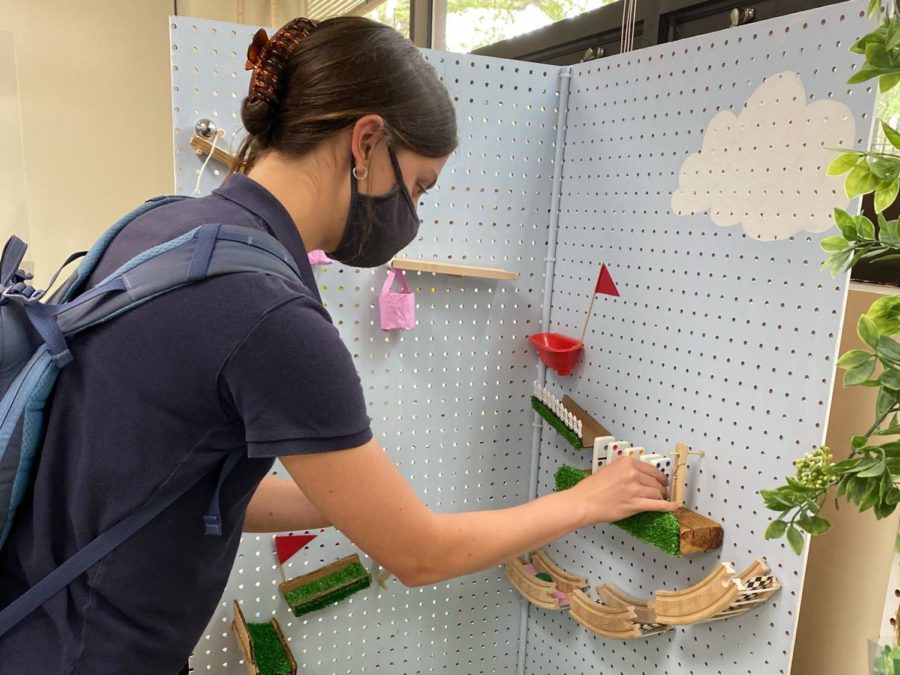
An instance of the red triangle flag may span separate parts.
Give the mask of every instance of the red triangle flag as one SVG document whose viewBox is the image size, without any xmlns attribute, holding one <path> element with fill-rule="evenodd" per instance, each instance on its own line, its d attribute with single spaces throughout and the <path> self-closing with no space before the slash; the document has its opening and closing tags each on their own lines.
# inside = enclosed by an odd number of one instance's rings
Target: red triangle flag
<svg viewBox="0 0 900 675">
<path fill-rule="evenodd" d="M 594 293 L 599 293 L 618 297 L 619 293 L 605 264 L 602 264 Z"/>
<path fill-rule="evenodd" d="M 309 543 L 316 538 L 316 535 L 285 535 L 285 536 L 275 536 L 275 542 L 277 557 L 280 564 L 284 564 L 288 560 L 295 554 Z"/>
</svg>

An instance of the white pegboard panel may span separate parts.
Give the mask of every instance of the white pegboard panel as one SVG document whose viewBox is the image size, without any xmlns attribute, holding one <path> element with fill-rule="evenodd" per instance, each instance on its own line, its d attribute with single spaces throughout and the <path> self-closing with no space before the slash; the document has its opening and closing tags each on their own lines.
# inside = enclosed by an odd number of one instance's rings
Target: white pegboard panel
<svg viewBox="0 0 900 675">
<path fill-rule="evenodd" d="M 609 580 L 633 595 L 648 597 L 654 590 L 684 588 L 704 578 L 719 560 L 733 561 L 738 570 L 766 556 L 784 589 L 759 611 L 726 621 L 683 628 L 655 637 L 623 642 L 604 640 L 583 630 L 565 615 L 531 609 L 528 626 L 527 673 L 785 674 L 788 670 L 805 559 L 762 537 L 770 516 L 757 491 L 780 483 L 793 472 L 792 459 L 823 441 L 846 282 L 818 269 L 824 257 L 818 246 L 831 206 L 841 205 L 841 181 L 820 182 L 829 155 L 817 145 L 852 126 L 842 145 L 862 145 L 869 137 L 874 96 L 871 86 L 845 84 L 860 59 L 847 51 L 854 38 L 870 30 L 862 2 L 852 2 L 584 64 L 572 70 L 551 320 L 553 330 L 578 336 L 600 263 L 608 265 L 622 297 L 598 297 L 580 365 L 570 378 L 549 377 L 551 390 L 568 393 L 618 437 L 658 452 L 671 452 L 678 441 L 706 451 L 705 458 L 692 458 L 687 506 L 722 523 L 726 537 L 721 551 L 673 560 L 612 526 L 591 527 L 549 547 L 557 563 L 595 584 Z M 569 449 L 545 432 L 540 459 L 539 494 L 552 490 L 554 471 L 562 464 L 589 466 L 590 458 Z M 825 202 L 825 220 L 815 216 Z M 672 194 L 687 189 L 673 204 Z"/>
<path fill-rule="evenodd" d="M 526 336 L 540 329 L 557 115 L 557 68 L 476 57 L 425 52 L 456 100 L 461 144 L 419 210 L 423 221 L 419 236 L 403 255 L 504 268 L 519 273 L 519 281 L 507 282 L 407 273 L 417 297 L 419 326 L 409 333 L 383 333 L 378 326 L 376 298 L 385 277 L 385 269 L 363 270 L 336 265 L 320 270 L 321 293 L 361 374 L 375 434 L 425 502 L 443 512 L 511 506 L 527 500 L 532 431 L 529 397 L 535 358 L 526 345 Z M 280 579 L 269 535 L 246 535 L 222 602 L 192 660 L 194 672 L 241 673 L 245 670 L 229 630 L 231 598 L 241 598 L 248 622 L 278 617 L 303 672 L 312 673 L 483 673 L 515 672 L 519 648 L 520 600 L 498 569 L 426 588 L 409 590 L 392 580 L 385 592 L 375 586 L 335 606 L 298 619 L 290 614 L 276 591 Z M 178 17 L 171 19 L 176 186 L 180 193 L 192 192 L 202 162 L 188 142 L 197 118 L 211 118 L 224 130 L 227 144 L 239 127 L 239 107 L 249 79 L 243 67 L 247 46 L 256 28 Z M 326 531 L 299 555 L 304 573 L 357 550 L 337 532 Z M 224 168 L 211 163 L 200 184 L 204 194 L 224 178 Z"/>
</svg>

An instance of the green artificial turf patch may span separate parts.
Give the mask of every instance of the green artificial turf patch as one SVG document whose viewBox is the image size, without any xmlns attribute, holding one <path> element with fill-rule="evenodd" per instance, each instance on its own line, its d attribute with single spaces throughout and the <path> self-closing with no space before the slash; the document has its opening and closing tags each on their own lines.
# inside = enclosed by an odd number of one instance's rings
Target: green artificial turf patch
<svg viewBox="0 0 900 675">
<path fill-rule="evenodd" d="M 248 623 L 247 627 L 253 649 L 253 653 L 260 675 L 289 675 L 292 671 L 292 665 L 290 659 L 286 653 L 274 627 L 269 621 L 265 623 Z"/>
<path fill-rule="evenodd" d="M 536 397 L 531 396 L 532 408 L 576 449 L 581 450 L 583 449 L 582 439 L 572 430 L 548 407 Z"/>
<path fill-rule="evenodd" d="M 571 488 L 589 475 L 589 472 L 587 471 L 564 465 L 557 470 L 555 477 L 556 491 L 562 491 Z"/>
<path fill-rule="evenodd" d="M 283 595 L 296 617 L 327 606 L 347 597 L 358 591 L 370 586 L 371 579 L 368 573 L 360 563 L 354 562 L 343 569 L 332 573 L 318 580 L 289 591 Z M 356 578 L 355 582 L 343 588 L 337 589 L 311 601 L 306 600 L 347 582 Z"/>
<path fill-rule="evenodd" d="M 675 557 L 680 557 L 680 526 L 673 513 L 653 512 L 642 512 L 613 523 L 633 536 L 660 549 L 669 555 Z M 590 472 L 570 466 L 561 466 L 555 474 L 556 491 L 561 491 L 572 487 L 588 476 Z"/>
<path fill-rule="evenodd" d="M 673 513 L 659 512 L 640 512 L 613 524 L 617 526 L 636 537 L 660 549 L 672 557 L 680 557 L 680 526 Z"/>
</svg>

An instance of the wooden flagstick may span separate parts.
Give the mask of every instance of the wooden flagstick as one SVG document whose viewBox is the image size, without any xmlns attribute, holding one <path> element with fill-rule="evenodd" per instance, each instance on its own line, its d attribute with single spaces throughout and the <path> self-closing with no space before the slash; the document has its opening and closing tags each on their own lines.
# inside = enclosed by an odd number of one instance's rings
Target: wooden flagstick
<svg viewBox="0 0 900 675">
<path fill-rule="evenodd" d="M 579 341 L 583 343 L 586 332 L 587 327 L 591 316 L 592 310 L 595 300 L 597 294 L 596 291 L 592 292 L 590 301 L 583 327 L 579 340 Z"/>
</svg>

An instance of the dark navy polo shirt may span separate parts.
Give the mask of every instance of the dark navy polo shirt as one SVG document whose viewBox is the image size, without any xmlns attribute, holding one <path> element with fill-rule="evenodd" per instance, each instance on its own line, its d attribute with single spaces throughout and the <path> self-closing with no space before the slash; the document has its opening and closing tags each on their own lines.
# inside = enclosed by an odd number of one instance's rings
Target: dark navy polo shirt
<svg viewBox="0 0 900 675">
<path fill-rule="evenodd" d="M 205 223 L 218 222 L 266 230 L 280 240 L 296 260 L 306 286 L 261 274 L 236 274 L 207 280 L 172 292 L 70 341 L 75 361 L 62 371 L 50 406 L 47 431 L 32 490 L 26 495 L 0 558 L 0 607 L 7 604 L 94 538 L 145 502 L 158 487 L 185 475 L 202 475 L 221 465 L 230 450 L 245 449 L 245 455 L 222 487 L 223 536 L 205 536 L 202 519 L 216 486 L 215 470 L 178 502 L 0 639 L 1 674 L 175 675 L 186 662 L 220 600 L 235 558 L 248 501 L 277 456 L 348 449 L 372 439 L 361 385 L 350 355 L 322 305 L 301 237 L 283 206 L 263 187 L 243 175 L 234 175 L 213 195 L 159 207 L 134 221 L 113 241 L 90 282 L 97 282 L 136 254 Z"/>
</svg>

